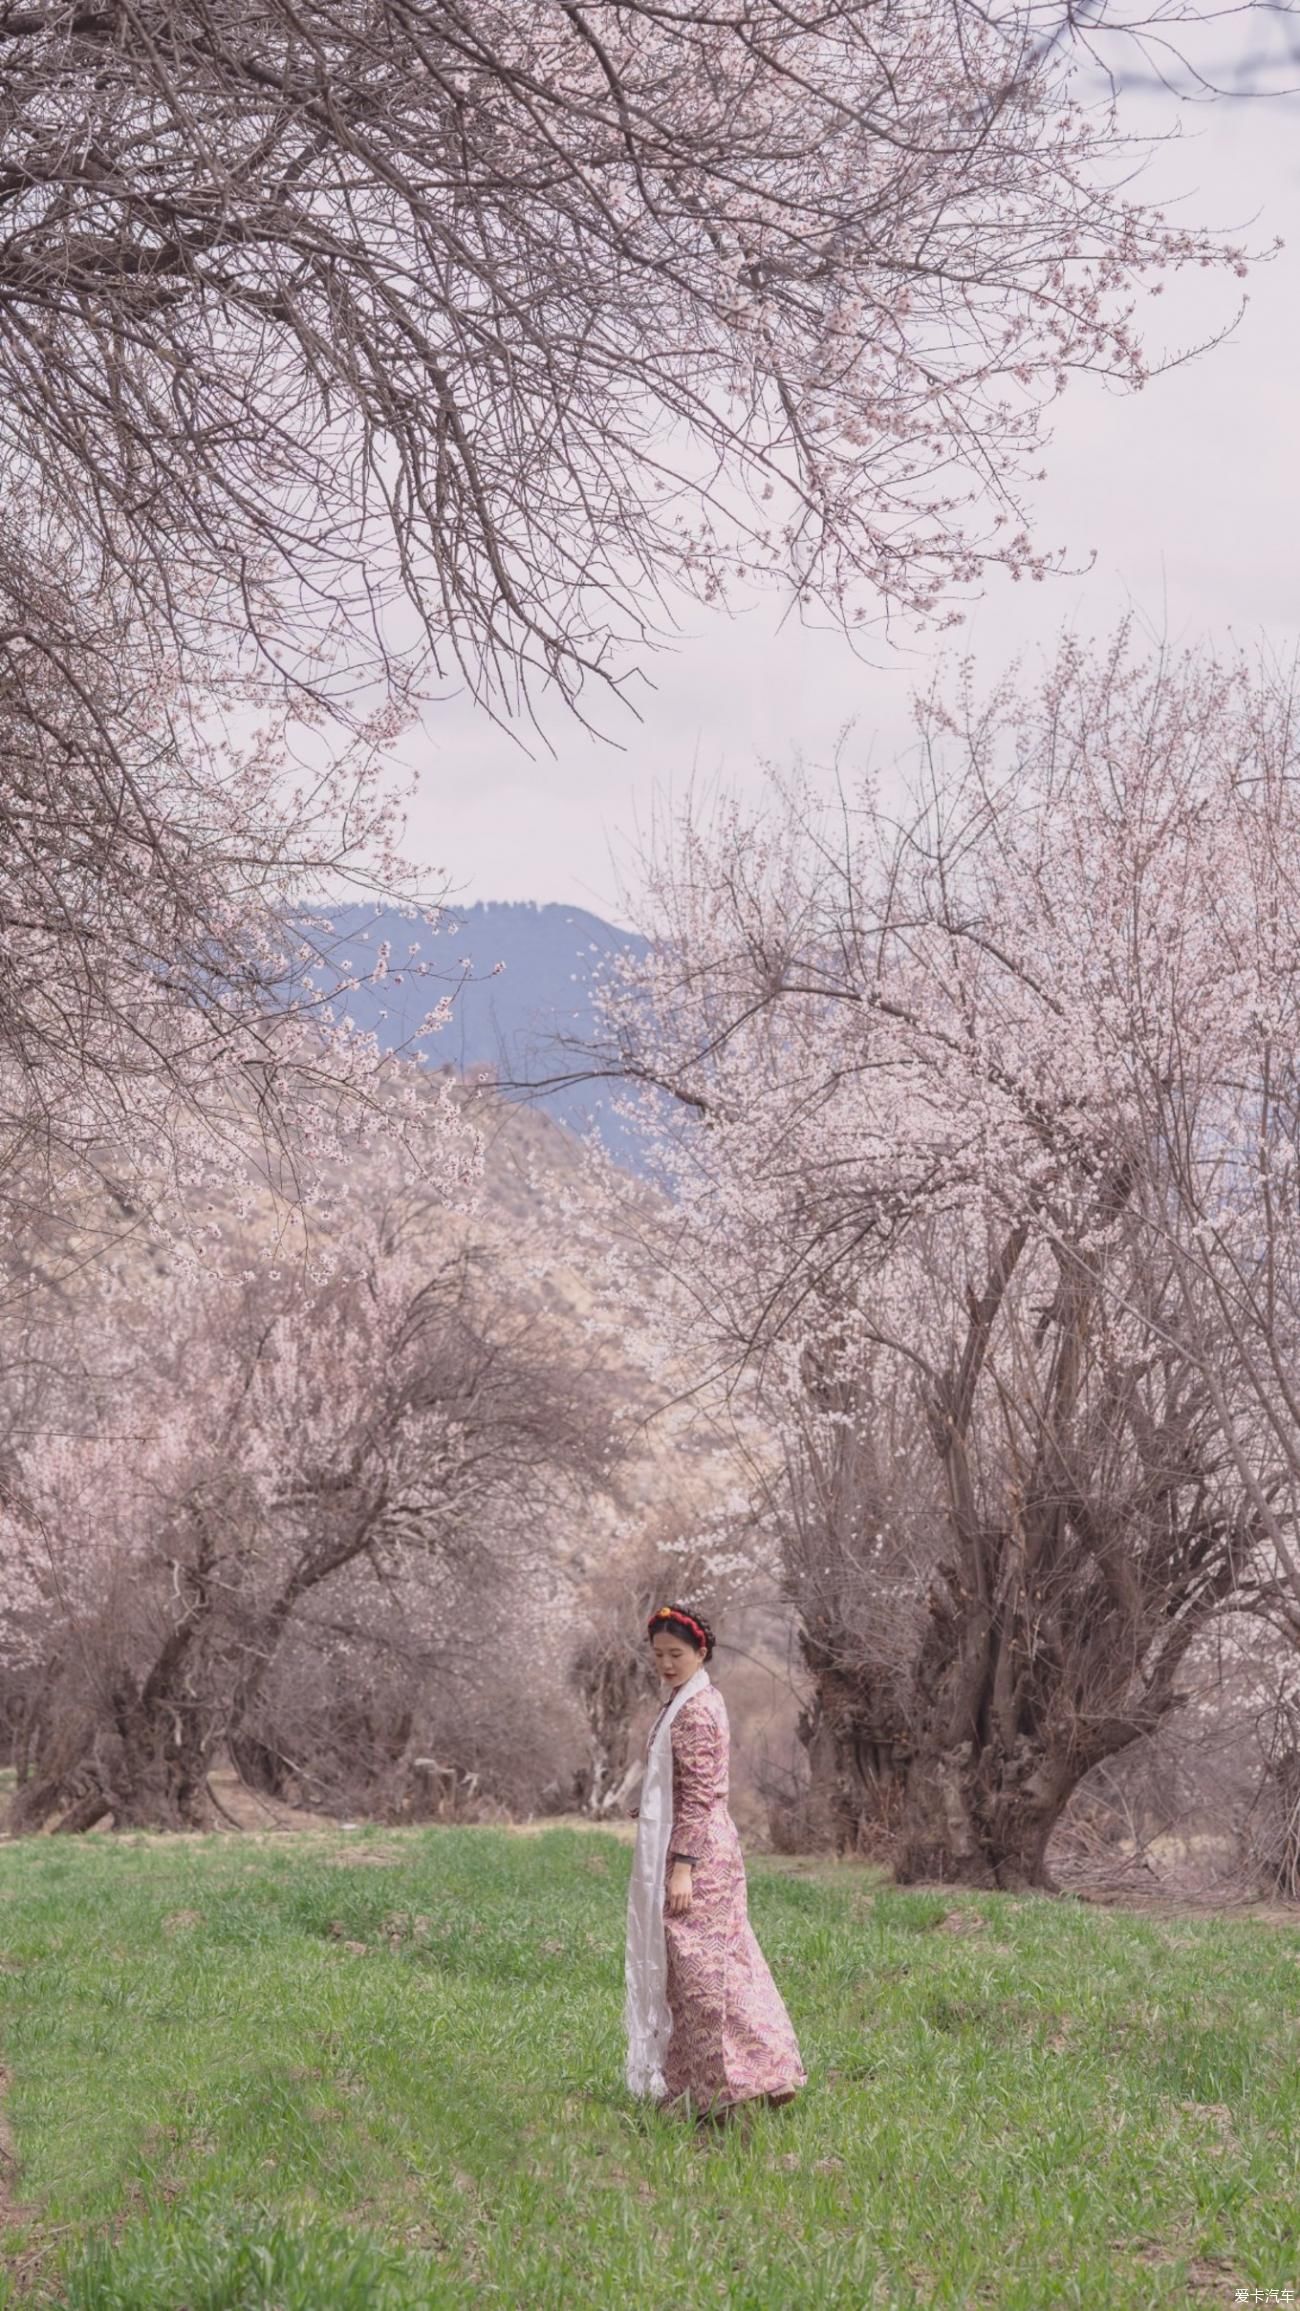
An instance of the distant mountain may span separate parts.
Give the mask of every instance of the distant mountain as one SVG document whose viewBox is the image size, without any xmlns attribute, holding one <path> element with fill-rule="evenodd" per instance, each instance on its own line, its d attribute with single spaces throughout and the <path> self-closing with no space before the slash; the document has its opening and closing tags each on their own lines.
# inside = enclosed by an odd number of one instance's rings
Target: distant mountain
<svg viewBox="0 0 1300 2311">
<path fill-rule="evenodd" d="M 565 1050 L 561 1037 L 588 1043 L 596 1030 L 592 982 L 603 961 L 616 952 L 646 953 L 647 941 L 579 908 L 526 902 L 481 904 L 449 913 L 437 933 L 405 917 L 355 906 L 333 913 L 332 967 L 364 971 L 386 941 L 391 977 L 374 987 L 360 986 L 347 1001 L 358 1026 L 373 1031 L 383 1047 L 421 1049 L 432 1069 L 450 1064 L 465 1074 L 486 1067 L 502 1082 L 533 1082 L 581 1067 L 581 1054 Z M 547 1113 L 581 1134 L 596 1129 L 611 1156 L 632 1170 L 642 1168 L 637 1136 L 610 1108 L 619 1086 L 593 1083 L 531 1094 Z M 441 1031 L 419 1042 L 418 1023 L 441 995 L 456 989 L 452 1019 Z"/>
</svg>

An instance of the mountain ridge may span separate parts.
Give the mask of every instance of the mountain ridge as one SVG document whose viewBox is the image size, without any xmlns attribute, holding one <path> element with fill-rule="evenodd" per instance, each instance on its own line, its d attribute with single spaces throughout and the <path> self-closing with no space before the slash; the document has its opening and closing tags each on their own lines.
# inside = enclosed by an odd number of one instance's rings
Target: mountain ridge
<svg viewBox="0 0 1300 2311">
<path fill-rule="evenodd" d="M 388 973 L 373 982 L 363 977 L 347 993 L 347 1008 L 358 1028 L 373 1033 L 383 1050 L 413 1049 L 431 1069 L 449 1066 L 465 1078 L 489 1070 L 499 1085 L 516 1086 L 549 1115 L 583 1137 L 595 1131 L 613 1160 L 635 1171 L 644 1169 L 644 1149 L 638 1130 L 610 1106 L 614 1088 L 592 1083 L 546 1085 L 546 1078 L 572 1073 L 582 1059 L 570 1046 L 591 1044 L 597 1028 L 596 983 L 601 967 L 620 954 L 645 955 L 650 942 L 583 909 L 555 902 L 488 902 L 446 910 L 435 927 L 379 906 L 353 905 L 331 911 L 331 942 L 323 992 L 329 993 L 329 977 L 362 972 L 386 944 L 391 955 Z M 421 1039 L 418 1027 L 443 992 L 453 997 L 448 1025 Z"/>
</svg>

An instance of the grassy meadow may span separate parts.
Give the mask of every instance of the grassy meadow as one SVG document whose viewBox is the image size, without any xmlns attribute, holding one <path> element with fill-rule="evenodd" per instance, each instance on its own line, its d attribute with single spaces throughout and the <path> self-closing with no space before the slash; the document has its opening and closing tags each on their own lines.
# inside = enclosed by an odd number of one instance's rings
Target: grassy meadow
<svg viewBox="0 0 1300 2311">
<path fill-rule="evenodd" d="M 0 2046 L 12 2149 L 0 2250 L 0 2304 L 106 2311 L 414 2311 L 429 2307 L 739 2306 L 745 2311 L 976 2305 L 1018 2311 L 1268 2300 L 1300 2302 L 1300 1930 L 1247 1919 L 1147 1917 L 1056 1900 L 902 1892 L 865 1870 L 753 1862 L 750 1910 L 799 2030 L 811 2081 L 796 2106 L 704 2131 L 628 2100 L 621 2083 L 621 1971 L 628 1847 L 600 1832 L 469 1829 L 176 1840 L 32 1840 L 0 1850 Z"/>
</svg>

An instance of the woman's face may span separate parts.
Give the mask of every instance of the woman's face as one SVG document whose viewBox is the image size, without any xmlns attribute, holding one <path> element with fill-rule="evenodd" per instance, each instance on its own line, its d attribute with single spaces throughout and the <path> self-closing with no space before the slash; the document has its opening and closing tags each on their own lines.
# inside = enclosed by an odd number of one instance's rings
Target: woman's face
<svg viewBox="0 0 1300 2311">
<path fill-rule="evenodd" d="M 661 1679 L 667 1684 L 675 1687 L 687 1681 L 703 1663 L 703 1652 L 676 1632 L 657 1631 L 651 1640 L 656 1666 Z"/>
</svg>

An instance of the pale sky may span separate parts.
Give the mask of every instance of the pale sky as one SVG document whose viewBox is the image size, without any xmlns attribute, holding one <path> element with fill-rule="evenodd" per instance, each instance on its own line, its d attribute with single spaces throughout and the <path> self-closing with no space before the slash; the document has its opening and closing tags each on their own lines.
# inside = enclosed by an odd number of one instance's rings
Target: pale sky
<svg viewBox="0 0 1300 2311">
<path fill-rule="evenodd" d="M 1030 494 L 1039 541 L 1092 570 L 1035 585 L 998 580 L 944 648 L 972 651 L 991 677 L 1020 652 L 1032 661 L 1065 622 L 1086 633 L 1107 633 L 1127 610 L 1174 642 L 1231 637 L 1291 649 L 1300 637 L 1300 388 L 1300 95 L 1181 108 L 1182 142 L 1156 156 L 1154 182 L 1189 221 L 1217 226 L 1262 248 L 1280 234 L 1288 246 L 1250 273 L 1246 312 L 1230 340 L 1131 397 L 1076 377 L 1053 415 L 1047 480 Z M 862 666 L 844 636 L 779 624 L 773 604 L 736 616 L 711 615 L 685 603 L 675 649 L 652 664 L 639 723 L 607 707 L 604 727 L 626 750 L 595 741 L 557 710 L 547 720 L 557 754 L 526 757 L 466 702 L 430 709 L 420 742 L 406 749 L 422 773 L 408 847 L 425 865 L 445 872 L 459 901 L 558 900 L 622 920 L 618 886 L 658 795 L 679 794 L 692 774 L 742 789 L 754 785 L 761 760 L 825 762 L 846 723 L 855 725 L 844 760 L 890 762 L 907 746 L 910 695 L 927 680 L 937 643 L 927 637 L 902 648 L 867 642 L 876 665 Z M 1228 274 L 1196 272 L 1150 307 L 1149 348 L 1203 340 L 1229 321 L 1243 287 Z"/>
</svg>

